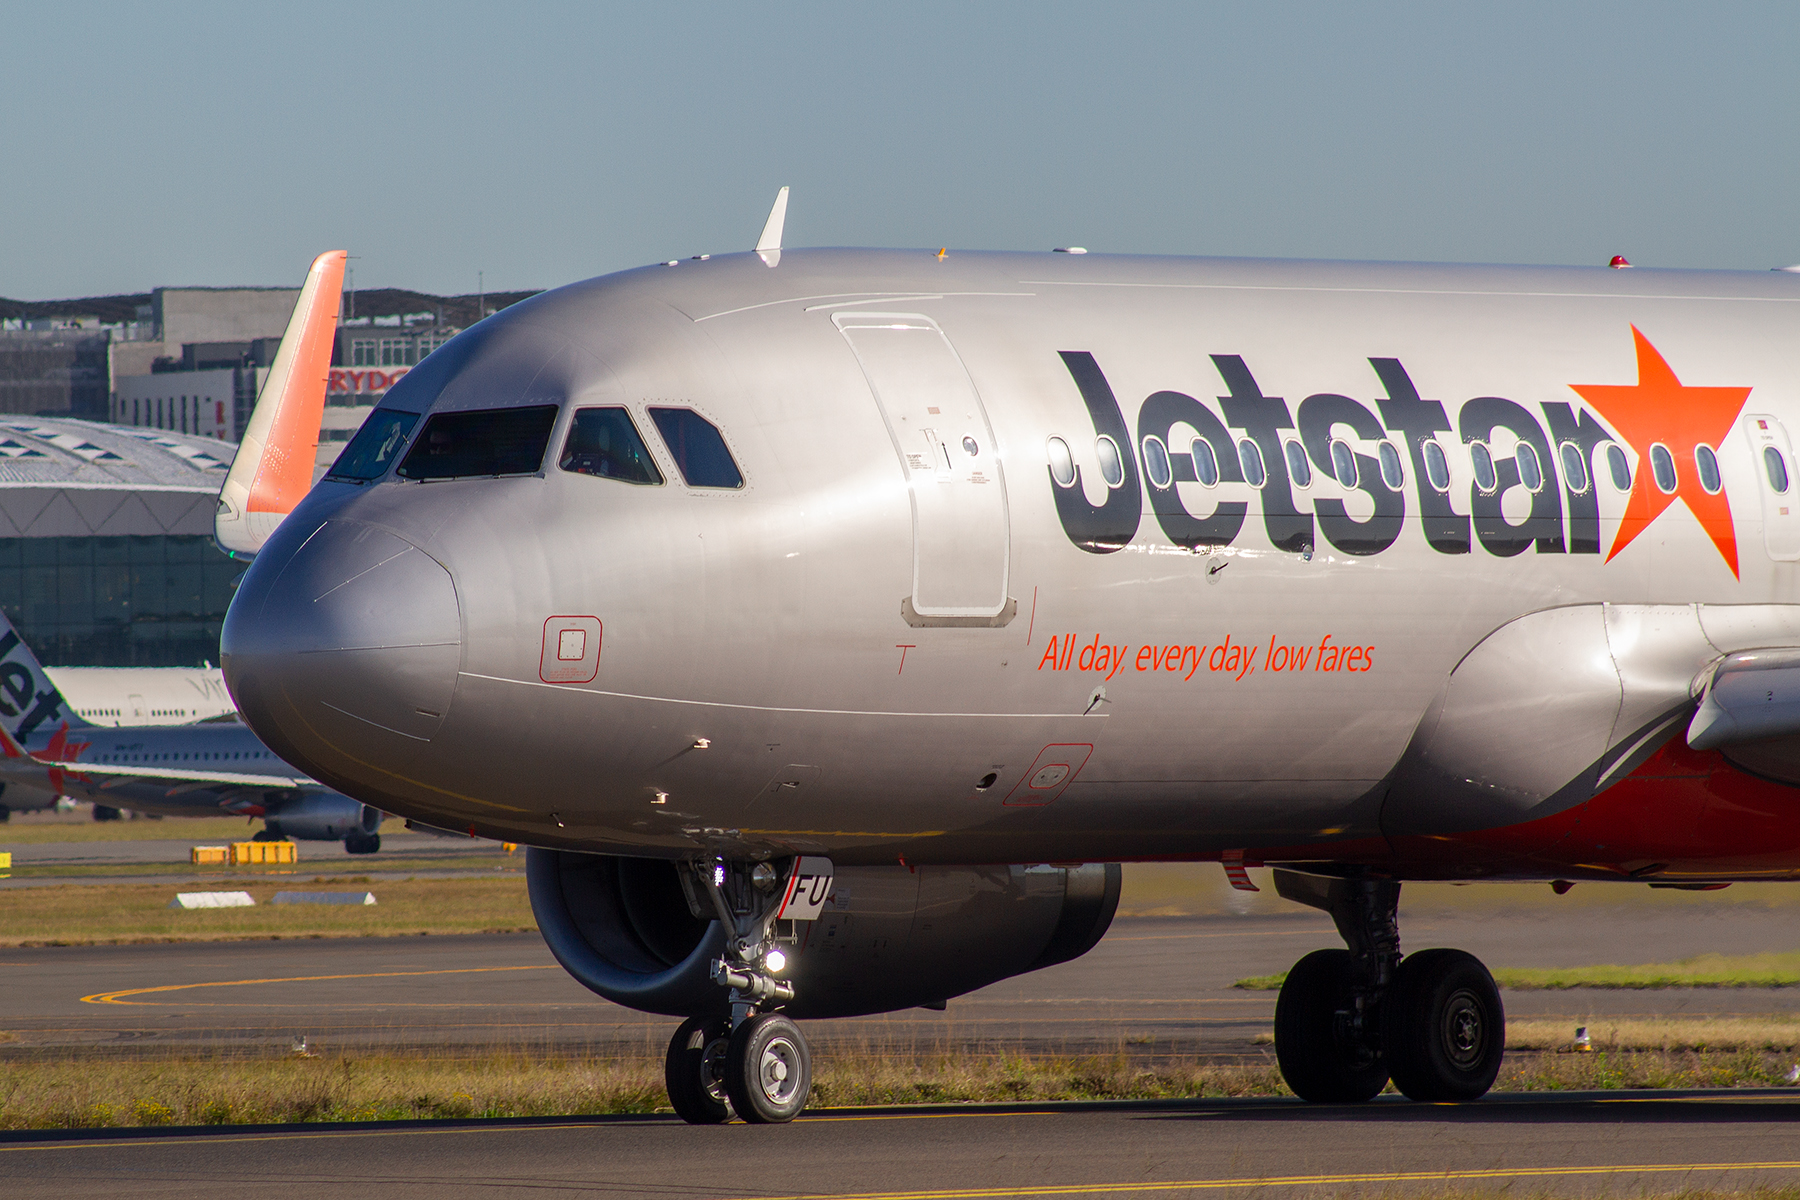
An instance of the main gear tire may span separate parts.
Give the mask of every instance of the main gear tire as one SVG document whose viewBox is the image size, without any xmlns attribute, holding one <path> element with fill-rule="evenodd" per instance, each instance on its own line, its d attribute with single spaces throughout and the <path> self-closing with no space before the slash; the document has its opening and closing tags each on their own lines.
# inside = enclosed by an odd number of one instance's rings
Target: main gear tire
<svg viewBox="0 0 1800 1200">
<path fill-rule="evenodd" d="M 1429 949 L 1406 956 L 1395 971 L 1393 983 L 1382 1005 L 1382 1045 L 1395 1088 L 1417 1102 L 1457 1102 L 1475 1100 L 1491 1089 L 1500 1068 L 1505 1046 L 1505 1021 L 1500 992 L 1487 968 L 1475 956 L 1455 949 Z"/>
<path fill-rule="evenodd" d="M 725 1069 L 725 1084 L 731 1103 L 738 1115 L 750 1123 L 781 1123 L 793 1120 L 804 1107 L 810 1092 L 811 1075 L 809 1051 L 803 1035 L 792 1020 L 779 1014 L 762 1014 L 743 1020 L 732 1034 Z"/>
<path fill-rule="evenodd" d="M 369 834 L 359 830 L 351 832 L 344 840 L 344 846 L 346 853 L 354 855 L 369 854 L 379 852 L 381 845 L 380 834 Z"/>
<path fill-rule="evenodd" d="M 680 1025 L 670 1041 L 665 1061 L 665 1081 L 671 1104 L 677 1114 L 689 1124 L 706 1125 L 728 1122 L 734 1114 L 724 1080 L 732 1032 L 729 1017 L 690 1017 Z"/>
<path fill-rule="evenodd" d="M 1338 1014 L 1351 1008 L 1353 1001 L 1353 958 L 1347 949 L 1325 949 L 1307 954 L 1289 972 L 1277 999 L 1274 1034 L 1277 1060 L 1282 1076 L 1292 1091 L 1303 1100 L 1324 1103 L 1360 1103 L 1377 1096 L 1388 1082 L 1388 1068 L 1376 1047 L 1355 1043 Z"/>
</svg>

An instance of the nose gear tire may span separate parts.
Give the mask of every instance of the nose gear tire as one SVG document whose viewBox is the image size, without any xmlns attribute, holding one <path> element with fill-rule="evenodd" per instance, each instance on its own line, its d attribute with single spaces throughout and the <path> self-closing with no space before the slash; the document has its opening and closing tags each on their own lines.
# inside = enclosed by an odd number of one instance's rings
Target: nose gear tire
<svg viewBox="0 0 1800 1200">
<path fill-rule="evenodd" d="M 665 1058 L 665 1082 L 672 1107 L 685 1122 L 696 1125 L 717 1124 L 729 1121 L 733 1113 L 724 1080 L 732 1030 L 729 1017 L 691 1017 L 681 1024 L 672 1038 Z"/>
<path fill-rule="evenodd" d="M 1279 994 L 1275 1015 L 1275 1049 L 1282 1076 L 1294 1093 L 1307 1101 L 1349 1103 L 1366 1101 L 1379 1094 L 1388 1081 L 1388 1068 L 1375 1048 L 1355 1041 L 1343 1014 L 1353 1009 L 1353 958 L 1348 950 L 1328 949 L 1307 954 L 1290 970 Z"/>
<path fill-rule="evenodd" d="M 725 1066 L 725 1083 L 729 1098 L 738 1115 L 749 1123 L 780 1123 L 792 1120 L 805 1106 L 811 1087 L 810 1054 L 803 1036 L 793 1021 L 779 1014 L 760 1014 L 744 1020 L 732 1034 Z"/>
<path fill-rule="evenodd" d="M 1402 959 L 1382 1008 L 1382 1043 L 1394 1086 L 1411 1099 L 1428 1102 L 1468 1101 L 1480 1097 L 1492 1087 L 1504 1056 L 1505 1026 L 1500 992 L 1487 968 L 1471 954 L 1453 949 L 1428 949 Z"/>
</svg>

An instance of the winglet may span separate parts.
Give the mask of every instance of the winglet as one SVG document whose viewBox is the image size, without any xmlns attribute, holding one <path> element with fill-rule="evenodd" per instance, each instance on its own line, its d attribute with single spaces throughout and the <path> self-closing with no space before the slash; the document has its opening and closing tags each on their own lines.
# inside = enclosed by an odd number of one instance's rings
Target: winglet
<svg viewBox="0 0 1800 1200">
<path fill-rule="evenodd" d="M 215 536 L 224 550 L 254 556 L 277 526 L 310 490 L 347 257 L 347 252 L 334 249 L 315 258 L 221 492 L 215 520 Z"/>
<path fill-rule="evenodd" d="M 756 252 L 770 268 L 777 266 L 780 259 L 785 219 L 790 188 L 784 185 L 779 190 L 769 215 L 755 248 Z"/>
</svg>

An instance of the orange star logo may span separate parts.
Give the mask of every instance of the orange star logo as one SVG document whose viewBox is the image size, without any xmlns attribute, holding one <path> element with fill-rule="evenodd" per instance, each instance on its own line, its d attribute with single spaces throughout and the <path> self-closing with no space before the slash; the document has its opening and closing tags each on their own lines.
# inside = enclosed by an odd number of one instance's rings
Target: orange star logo
<svg viewBox="0 0 1800 1200">
<path fill-rule="evenodd" d="M 1748 387 L 1684 387 L 1658 351 L 1633 325 L 1639 378 L 1636 385 L 1570 385 L 1573 390 L 1597 410 L 1619 436 L 1638 453 L 1639 464 L 1621 523 L 1606 561 L 1610 561 L 1678 499 L 1685 503 L 1736 577 L 1738 573 L 1737 547 L 1728 499 L 1723 489 L 1709 494 L 1702 485 L 1695 447 L 1706 445 L 1716 452 L 1728 437 L 1752 389 Z M 1675 488 L 1666 492 L 1656 481 L 1650 451 L 1657 443 L 1669 449 L 1675 468 Z"/>
</svg>

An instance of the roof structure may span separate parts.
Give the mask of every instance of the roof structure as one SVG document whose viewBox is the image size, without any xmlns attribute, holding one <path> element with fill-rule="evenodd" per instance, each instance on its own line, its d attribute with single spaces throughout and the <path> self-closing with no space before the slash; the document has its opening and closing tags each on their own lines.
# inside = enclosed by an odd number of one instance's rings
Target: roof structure
<svg viewBox="0 0 1800 1200">
<path fill-rule="evenodd" d="M 236 448 L 223 441 L 162 430 L 73 419 L 0 415 L 0 538 L 25 537 L 211 535 L 217 495 Z"/>
</svg>

